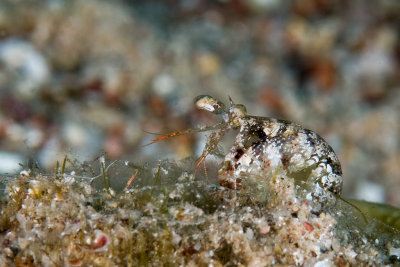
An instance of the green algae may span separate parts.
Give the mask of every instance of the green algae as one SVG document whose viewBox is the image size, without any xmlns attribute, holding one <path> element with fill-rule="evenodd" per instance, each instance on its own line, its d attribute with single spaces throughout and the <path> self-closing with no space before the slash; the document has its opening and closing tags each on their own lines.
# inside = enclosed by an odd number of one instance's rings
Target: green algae
<svg viewBox="0 0 400 267">
<path fill-rule="evenodd" d="M 363 213 L 369 216 L 382 222 L 386 225 L 394 228 L 400 231 L 400 209 L 386 204 L 369 202 L 367 201 L 353 199 L 349 199 L 348 201 L 359 208 Z"/>
</svg>

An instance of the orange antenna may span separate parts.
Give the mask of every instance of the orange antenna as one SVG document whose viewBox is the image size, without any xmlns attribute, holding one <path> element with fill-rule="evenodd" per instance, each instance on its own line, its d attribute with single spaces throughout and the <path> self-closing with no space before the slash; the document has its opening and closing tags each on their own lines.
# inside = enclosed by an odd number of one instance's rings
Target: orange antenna
<svg viewBox="0 0 400 267">
<path fill-rule="evenodd" d="M 200 157 L 196 160 L 195 169 L 195 173 L 200 165 L 211 152 L 216 149 L 217 145 L 223 137 L 226 131 L 232 128 L 228 119 L 227 113 L 231 110 L 227 110 L 224 104 L 220 101 L 208 95 L 200 95 L 194 99 L 195 104 L 198 109 L 205 110 L 214 114 L 221 115 L 224 119 L 223 121 L 215 125 L 202 127 L 193 129 L 189 129 L 181 131 L 176 131 L 172 133 L 160 136 L 144 146 L 150 145 L 169 138 L 196 132 L 213 131 L 208 138 L 207 142 Z M 233 101 L 230 99 L 232 107 Z"/>
<path fill-rule="evenodd" d="M 189 133 L 189 131 L 177 131 L 166 135 L 164 135 L 151 141 L 150 143 L 143 145 L 146 146 L 147 146 L 158 142 L 172 137 L 183 135 Z"/>
<path fill-rule="evenodd" d="M 179 136 L 196 132 L 201 132 L 215 130 L 220 128 L 226 123 L 220 123 L 215 125 L 202 127 L 198 128 L 190 129 L 179 131 L 172 132 L 172 133 L 161 136 L 153 140 L 149 143 L 144 145 L 145 146 L 147 146 L 158 142 L 172 137 Z"/>
</svg>

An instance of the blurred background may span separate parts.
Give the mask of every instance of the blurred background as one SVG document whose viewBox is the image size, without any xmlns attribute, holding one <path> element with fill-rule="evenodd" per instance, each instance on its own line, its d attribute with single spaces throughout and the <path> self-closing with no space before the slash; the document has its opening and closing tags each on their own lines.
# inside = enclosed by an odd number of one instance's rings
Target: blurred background
<svg viewBox="0 0 400 267">
<path fill-rule="evenodd" d="M 218 1 L 186 0 L 167 1 L 145 0 L 140 1 L 62 0 L 1 0 L 0 5 L 0 173 L 11 174 L 21 169 L 20 165 L 33 160 L 41 167 L 50 170 L 67 155 L 81 161 L 92 160 L 105 152 L 108 159 L 120 159 L 139 162 L 166 158 L 179 159 L 200 154 L 206 134 L 188 135 L 143 147 L 157 136 L 148 133 L 163 133 L 216 123 L 219 118 L 193 108 L 193 98 L 200 94 L 209 94 L 227 103 L 229 95 L 235 102 L 246 104 L 249 114 L 289 119 L 317 132 L 327 140 L 338 154 L 344 171 L 344 196 L 389 203 L 400 208 L 400 2 L 396 0 L 335 1 L 331 0 L 222 0 Z M 233 143 L 234 133 L 225 138 L 225 150 Z"/>
</svg>

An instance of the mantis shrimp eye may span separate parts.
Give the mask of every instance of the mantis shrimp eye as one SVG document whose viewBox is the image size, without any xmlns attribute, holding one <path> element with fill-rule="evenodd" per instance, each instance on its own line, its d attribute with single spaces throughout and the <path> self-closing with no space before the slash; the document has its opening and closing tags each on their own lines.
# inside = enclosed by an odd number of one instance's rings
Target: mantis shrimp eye
<svg viewBox="0 0 400 267">
<path fill-rule="evenodd" d="M 220 101 L 219 101 L 212 97 L 208 95 L 200 95 L 194 99 L 195 104 L 197 108 L 211 112 L 215 114 L 220 114 L 225 112 L 225 105 Z"/>
</svg>

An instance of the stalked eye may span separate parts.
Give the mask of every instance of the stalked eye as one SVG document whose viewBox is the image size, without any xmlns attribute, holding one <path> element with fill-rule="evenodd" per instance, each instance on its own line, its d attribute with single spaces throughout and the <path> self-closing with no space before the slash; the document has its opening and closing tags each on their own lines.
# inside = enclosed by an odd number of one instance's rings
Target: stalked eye
<svg viewBox="0 0 400 267">
<path fill-rule="evenodd" d="M 238 118 L 245 117 L 247 113 L 247 110 L 245 106 L 241 104 L 234 104 L 231 108 L 231 113 L 234 114 L 235 117 L 240 117 Z"/>
<path fill-rule="evenodd" d="M 200 95 L 195 98 L 194 101 L 197 108 L 211 112 L 215 114 L 220 114 L 225 112 L 225 105 L 220 101 L 219 101 L 212 97 L 208 95 Z"/>
</svg>

